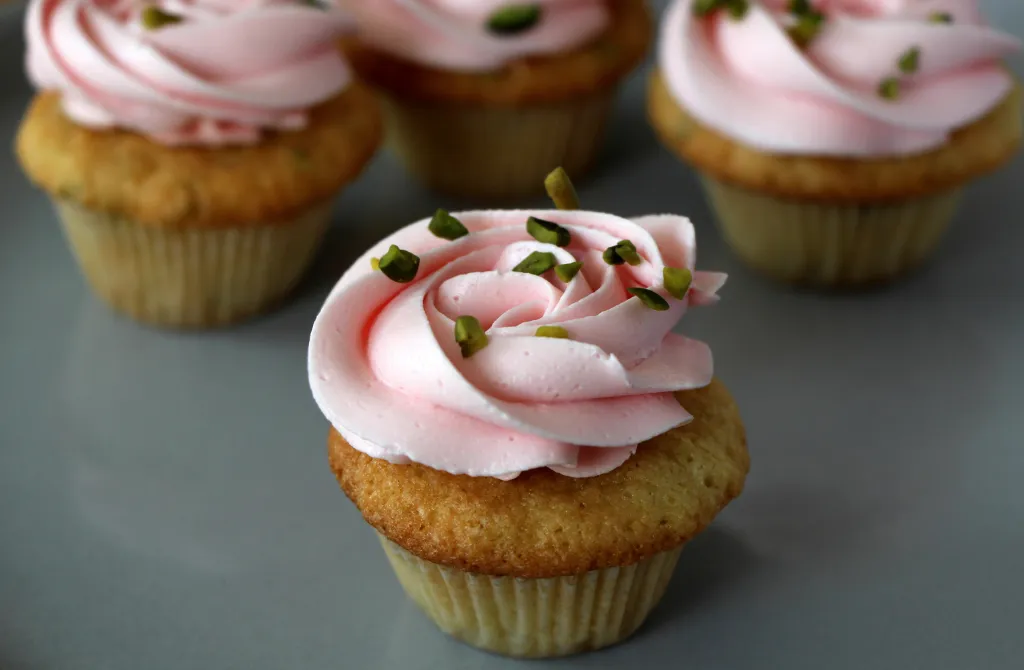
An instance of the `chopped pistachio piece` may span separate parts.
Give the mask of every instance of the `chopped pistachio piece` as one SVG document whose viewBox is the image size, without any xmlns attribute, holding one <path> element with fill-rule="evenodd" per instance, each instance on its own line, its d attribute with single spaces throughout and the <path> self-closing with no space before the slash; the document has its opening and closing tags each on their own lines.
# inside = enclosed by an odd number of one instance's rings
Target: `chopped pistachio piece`
<svg viewBox="0 0 1024 670">
<path fill-rule="evenodd" d="M 889 100 L 897 100 L 900 94 L 900 83 L 898 79 L 894 77 L 889 77 L 881 81 L 878 87 L 878 95 L 884 99 Z"/>
<path fill-rule="evenodd" d="M 540 5 L 530 4 L 510 4 L 495 11 L 488 19 L 487 26 L 492 33 L 503 36 L 516 34 L 530 29 L 540 20 L 542 11 Z"/>
<path fill-rule="evenodd" d="M 905 74 L 913 74 L 919 69 L 920 53 L 920 49 L 916 46 L 909 49 L 902 54 L 898 61 L 898 67 L 901 72 Z"/>
<path fill-rule="evenodd" d="M 446 240 L 454 240 L 460 238 L 469 234 L 468 229 L 456 218 L 443 209 L 438 209 L 435 213 L 428 225 L 428 229 L 433 235 Z"/>
<path fill-rule="evenodd" d="M 692 11 L 695 16 L 702 17 L 706 17 L 721 7 L 723 3 L 722 0 L 695 0 Z"/>
<path fill-rule="evenodd" d="M 143 9 L 140 17 L 142 25 L 147 29 L 154 30 L 179 23 L 183 20 L 180 16 L 166 12 L 153 4 Z"/>
<path fill-rule="evenodd" d="M 953 23 L 954 19 L 951 13 L 945 12 L 933 12 L 928 17 L 929 21 L 933 23 L 939 23 L 948 24 Z"/>
<path fill-rule="evenodd" d="M 380 267 L 380 259 L 376 257 L 371 257 L 370 262 L 371 268 L 375 271 L 379 271 Z"/>
<path fill-rule="evenodd" d="M 517 265 L 513 268 L 512 272 L 521 272 L 536 275 L 540 275 L 557 266 L 557 260 L 554 254 L 549 252 L 545 252 L 535 251 L 530 254 Z"/>
<path fill-rule="evenodd" d="M 804 48 L 820 33 L 824 22 L 824 15 L 813 10 L 805 13 L 798 14 L 796 22 L 787 28 L 787 33 L 790 37 L 799 47 Z"/>
<path fill-rule="evenodd" d="M 569 333 L 565 328 L 558 326 L 541 326 L 537 328 L 535 335 L 539 337 L 566 339 L 569 339 Z"/>
<path fill-rule="evenodd" d="M 558 167 L 549 174 L 545 179 L 545 188 L 548 195 L 558 209 L 563 210 L 572 210 L 579 209 L 580 205 L 576 191 L 567 173 L 562 167 Z"/>
<path fill-rule="evenodd" d="M 571 240 L 570 232 L 565 228 L 553 222 L 541 219 L 532 216 L 527 219 L 527 232 L 535 239 L 542 243 L 551 244 L 561 247 L 568 246 Z"/>
<path fill-rule="evenodd" d="M 692 272 L 686 268 L 665 267 L 663 270 L 663 281 L 666 291 L 675 298 L 681 300 L 684 298 L 692 283 Z"/>
<path fill-rule="evenodd" d="M 457 318 L 454 327 L 454 337 L 459 346 L 463 358 L 468 358 L 487 346 L 488 338 L 479 321 L 475 317 L 466 315 Z"/>
<path fill-rule="evenodd" d="M 646 307 L 656 311 L 665 311 L 669 309 L 669 304 L 661 295 L 649 289 L 643 288 L 629 288 L 628 292 L 639 299 Z"/>
<path fill-rule="evenodd" d="M 583 266 L 583 262 L 580 261 L 568 263 L 555 266 L 555 275 L 563 282 L 568 283 L 572 280 Z"/>
<path fill-rule="evenodd" d="M 618 256 L 627 263 L 632 266 L 636 266 L 641 264 L 643 260 L 637 252 L 634 244 L 628 240 L 621 240 L 615 247 L 615 251 Z"/>
<path fill-rule="evenodd" d="M 391 245 L 389 249 L 378 261 L 379 270 L 392 280 L 401 283 L 411 282 L 416 276 L 420 260 L 418 256 L 402 249 L 395 245 Z"/>
<path fill-rule="evenodd" d="M 727 0 L 726 8 L 730 17 L 734 20 L 740 20 L 744 18 L 749 10 L 749 0 Z"/>
<path fill-rule="evenodd" d="M 625 261 L 617 252 L 617 245 L 610 246 L 603 252 L 602 257 L 605 263 L 609 265 L 622 265 Z"/>
<path fill-rule="evenodd" d="M 812 11 L 812 7 L 809 0 L 789 0 L 787 7 L 788 12 L 794 14 L 799 15 L 806 14 Z"/>
</svg>

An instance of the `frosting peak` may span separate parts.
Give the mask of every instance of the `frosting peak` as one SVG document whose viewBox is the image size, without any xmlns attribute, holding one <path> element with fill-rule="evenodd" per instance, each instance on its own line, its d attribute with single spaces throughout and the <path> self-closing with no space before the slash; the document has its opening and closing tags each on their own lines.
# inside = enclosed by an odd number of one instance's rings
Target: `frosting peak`
<svg viewBox="0 0 1024 670">
<path fill-rule="evenodd" d="M 60 91 L 65 112 L 79 124 L 97 128 L 119 127 L 142 133 L 165 144 L 232 144 L 257 142 L 262 129 L 297 129 L 305 126 L 307 109 L 336 95 L 348 84 L 350 74 L 333 42 L 351 26 L 342 13 L 320 9 L 300 0 L 159 0 L 151 4 L 132 0 L 32 0 L 26 16 L 28 77 L 37 88 Z"/>
<path fill-rule="evenodd" d="M 533 0 L 527 3 L 504 0 L 335 0 L 357 19 L 361 40 L 378 49 L 429 67 L 460 71 L 495 71 L 515 59 L 566 52 L 581 46 L 598 35 L 608 26 L 610 15 L 605 0 Z M 520 22 L 517 29 L 497 30 L 489 26 L 492 16 L 512 6 L 530 12 L 532 19 Z"/>
<path fill-rule="evenodd" d="M 745 144 L 769 152 L 861 157 L 907 155 L 940 147 L 954 130 L 974 122 L 997 105 L 1011 90 L 1014 83 L 999 59 L 1020 48 L 1020 40 L 984 25 L 975 0 L 810 0 L 804 4 L 783 0 L 752 0 L 741 19 L 721 10 L 698 16 L 695 0 L 676 0 L 665 14 L 658 58 L 669 92 L 699 121 Z"/>
<path fill-rule="evenodd" d="M 402 229 L 372 248 L 345 274 L 328 297 L 313 327 L 307 368 L 314 397 L 325 416 L 353 447 L 371 456 L 399 463 L 414 462 L 456 474 L 513 478 L 524 470 L 546 467 L 573 478 L 598 475 L 625 463 L 641 442 L 691 420 L 672 392 L 706 386 L 712 379 L 712 357 L 707 345 L 670 332 L 689 306 L 713 303 L 725 275 L 694 271 L 690 290 L 678 299 L 662 284 L 665 266 L 693 271 L 695 256 L 694 230 L 688 219 L 675 216 L 645 216 L 633 220 L 585 211 L 542 210 L 538 211 L 479 211 L 454 214 L 469 232 L 452 242 L 433 236 L 425 219 Z M 418 271 L 412 283 L 397 283 L 372 267 L 371 258 L 383 256 L 393 244 L 420 257 Z M 474 316 L 486 334 L 486 345 L 465 358 L 455 337 L 455 321 L 461 316 Z M 534 253 L 552 254 L 547 266 L 582 261 L 582 268 L 566 282 L 550 271 L 537 275 L 513 269 Z M 527 232 L 526 221 L 531 216 L 559 225 L 572 235 L 567 247 L 539 242 Z M 631 240 L 642 263 L 607 264 L 601 254 L 622 240 Z M 634 287 L 650 288 L 668 303 L 663 312 L 649 308 L 627 291 Z M 569 338 L 536 336 L 541 326 L 560 327 Z"/>
</svg>

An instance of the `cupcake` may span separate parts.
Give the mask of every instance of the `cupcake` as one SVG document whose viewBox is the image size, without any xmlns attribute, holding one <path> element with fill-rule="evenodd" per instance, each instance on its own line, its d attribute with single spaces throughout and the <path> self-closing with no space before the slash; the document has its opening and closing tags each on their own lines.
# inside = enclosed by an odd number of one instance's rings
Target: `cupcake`
<svg viewBox="0 0 1024 670">
<path fill-rule="evenodd" d="M 129 0 L 31 0 L 26 17 L 28 77 L 39 90 L 23 120 L 16 139 L 16 152 L 29 179 L 51 196 L 74 254 L 92 290 L 114 309 L 149 324 L 174 327 L 211 327 L 259 314 L 283 299 L 307 269 L 329 222 L 333 199 L 344 185 L 359 174 L 379 145 L 382 133 L 377 105 L 369 90 L 354 84 L 335 43 L 350 25 L 342 15 L 295 0 L 236 3 L 225 0 L 166 0 L 150 5 Z"/>
<path fill-rule="evenodd" d="M 336 0 L 356 17 L 358 34 L 345 42 L 345 50 L 358 74 L 381 94 L 390 142 L 407 169 L 429 187 L 448 194 L 493 199 L 537 195 L 544 176 L 559 164 L 578 177 L 594 162 L 619 82 L 644 59 L 652 34 L 652 22 L 642 0 L 536 0 L 530 4 L 502 0 Z"/>
<path fill-rule="evenodd" d="M 329 461 L 341 487 L 374 529 L 407 595 L 445 632 L 476 647 L 511 656 L 553 657 L 602 648 L 634 633 L 663 594 L 683 546 L 742 490 L 749 465 L 744 428 L 730 392 L 713 374 L 711 353 L 706 344 L 670 332 L 690 306 L 713 304 L 725 275 L 695 271 L 694 228 L 686 218 L 664 214 L 631 219 L 586 210 L 438 212 L 393 234 L 368 251 L 338 282 L 314 323 L 307 367 L 314 398 L 329 422 Z"/>
<path fill-rule="evenodd" d="M 923 263 L 935 250 L 951 222 L 965 184 L 1003 165 L 1016 151 L 1022 136 L 1020 89 L 999 59 L 1019 48 L 1019 40 L 985 25 L 973 0 L 676 0 L 663 16 L 657 69 L 649 81 L 648 116 L 664 144 L 698 170 L 725 238 L 740 258 L 757 270 L 787 282 L 830 287 L 883 283 Z"/>
</svg>

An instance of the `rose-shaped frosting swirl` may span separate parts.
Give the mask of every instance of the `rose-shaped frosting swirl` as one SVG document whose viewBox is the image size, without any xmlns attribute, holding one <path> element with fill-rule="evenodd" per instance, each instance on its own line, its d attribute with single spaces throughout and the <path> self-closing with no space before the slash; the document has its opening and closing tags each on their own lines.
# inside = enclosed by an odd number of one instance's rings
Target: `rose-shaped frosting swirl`
<svg viewBox="0 0 1024 670">
<path fill-rule="evenodd" d="M 96 128 L 119 127 L 146 134 L 158 142 L 169 144 L 246 144 L 258 141 L 261 129 L 299 129 L 305 126 L 307 109 L 341 92 L 350 80 L 348 69 L 334 43 L 351 25 L 340 11 L 326 11 L 297 0 L 161 0 L 152 4 L 131 0 L 32 0 L 26 16 L 27 69 L 30 80 L 39 89 L 60 91 L 66 114 L 81 125 Z M 145 29 L 141 14 L 153 5 L 181 20 L 156 29 Z"/>
<path fill-rule="evenodd" d="M 610 15 L 605 0 L 508 0 L 335 0 L 355 17 L 362 41 L 376 48 L 428 67 L 467 72 L 497 70 L 512 61 L 525 57 L 562 53 L 581 46 L 601 33 L 609 25 Z M 539 8 L 539 19 L 527 29 L 510 34 L 499 35 L 489 30 L 488 23 L 493 14 L 509 5 L 533 5 Z"/>
<path fill-rule="evenodd" d="M 670 332 L 689 306 L 712 303 L 726 275 L 694 271 L 690 290 L 680 299 L 672 298 L 662 285 L 664 267 L 694 269 L 695 233 L 687 218 L 667 215 L 627 219 L 590 211 L 481 211 L 456 214 L 470 234 L 450 242 L 433 236 L 425 219 L 399 231 L 372 248 L 342 278 L 327 299 L 312 329 L 307 370 L 313 395 L 323 413 L 353 447 L 373 457 L 399 463 L 414 462 L 452 473 L 510 478 L 525 470 L 546 467 L 572 477 L 594 476 L 613 469 L 633 455 L 639 443 L 692 419 L 671 393 L 706 386 L 712 378 L 712 357 L 707 345 Z M 372 270 L 370 257 L 381 256 L 392 244 L 421 257 L 418 273 L 413 283 L 399 284 Z M 535 251 L 554 253 L 558 263 L 584 262 L 581 270 L 566 284 L 552 271 L 539 276 L 511 270 Z M 468 314 L 477 318 L 488 335 L 487 346 L 465 359 L 454 337 L 455 319 Z M 529 215 L 557 223 L 570 232 L 571 242 L 565 248 L 537 242 L 525 230 Z M 632 241 L 643 261 L 638 265 L 608 265 L 601 252 L 624 239 Z M 633 287 L 648 287 L 665 297 L 670 308 L 655 312 L 626 291 Z M 538 326 L 563 326 L 572 339 L 536 337 Z"/>
<path fill-rule="evenodd" d="M 821 17 L 820 29 L 803 49 L 786 34 L 796 19 L 788 0 L 751 0 L 744 16 L 736 20 L 725 10 L 700 17 L 694 11 L 697 0 L 676 0 L 663 17 L 659 64 L 671 95 L 699 121 L 722 133 L 759 150 L 782 153 L 862 157 L 910 155 L 943 146 L 953 131 L 974 121 L 995 107 L 1012 89 L 1013 81 L 998 59 L 1020 48 L 1019 40 L 984 25 L 974 0 L 811 0 L 810 5 Z"/>
</svg>

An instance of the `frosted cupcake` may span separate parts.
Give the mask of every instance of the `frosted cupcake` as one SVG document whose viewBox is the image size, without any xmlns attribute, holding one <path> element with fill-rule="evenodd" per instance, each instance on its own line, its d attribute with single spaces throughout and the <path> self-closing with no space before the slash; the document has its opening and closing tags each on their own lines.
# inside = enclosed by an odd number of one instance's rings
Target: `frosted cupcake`
<svg viewBox="0 0 1024 670">
<path fill-rule="evenodd" d="M 314 398 L 331 424 L 328 455 L 339 484 L 377 533 L 405 591 L 442 630 L 474 646 L 516 657 L 560 656 L 610 645 L 635 632 L 662 596 L 682 547 L 742 490 L 749 464 L 744 429 L 732 397 L 714 374 L 708 346 L 670 331 L 691 307 L 713 303 L 725 275 L 695 271 L 694 229 L 687 219 L 669 214 L 631 219 L 580 210 L 492 211 L 438 214 L 404 228 L 369 250 L 345 275 L 330 294 L 312 329 L 308 372 Z"/>
<path fill-rule="evenodd" d="M 359 38 L 346 42 L 346 50 L 358 74 L 378 90 L 383 100 L 391 143 L 410 172 L 434 189 L 456 195 L 498 198 L 538 194 L 544 176 L 559 164 L 578 177 L 593 163 L 619 82 L 644 58 L 652 35 L 651 21 L 642 0 L 538 0 L 532 3 L 512 3 L 500 0 L 336 0 L 354 14 L 359 25 Z"/>
<path fill-rule="evenodd" d="M 924 262 L 936 248 L 951 221 L 965 184 L 1005 163 L 1017 150 L 1021 137 L 1020 91 L 999 60 L 1021 46 L 1017 39 L 985 25 L 973 0 L 924 0 L 734 1 L 676 0 L 667 11 L 662 24 L 657 71 L 649 82 L 649 116 L 664 144 L 699 170 L 722 231 L 735 252 L 753 267 L 784 281 L 829 286 L 854 285 L 888 280 Z"/>
<path fill-rule="evenodd" d="M 17 134 L 17 154 L 28 177 L 52 197 L 76 259 L 94 292 L 114 308 L 141 321 L 164 326 L 197 327 L 224 325 L 264 311 L 284 298 L 306 270 L 329 222 L 333 200 L 342 187 L 359 174 L 381 141 L 381 121 L 371 93 L 353 83 L 335 42 L 350 26 L 338 11 L 324 11 L 301 1 L 269 0 L 257 3 L 169 0 L 154 4 L 125 1 L 32 0 L 26 18 L 28 76 L 41 92 L 33 101 Z"/>
</svg>

